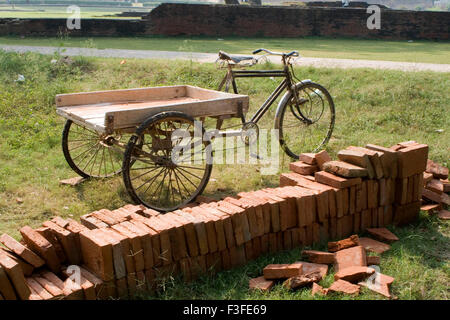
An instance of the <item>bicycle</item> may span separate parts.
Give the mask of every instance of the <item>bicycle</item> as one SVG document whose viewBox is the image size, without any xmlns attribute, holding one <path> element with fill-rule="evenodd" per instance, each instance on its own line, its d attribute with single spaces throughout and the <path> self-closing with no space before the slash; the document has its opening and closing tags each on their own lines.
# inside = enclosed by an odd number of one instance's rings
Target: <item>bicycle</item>
<svg viewBox="0 0 450 320">
<path fill-rule="evenodd" d="M 274 127 L 279 133 L 279 143 L 286 154 L 295 159 L 299 159 L 299 154 L 305 152 L 317 152 L 327 144 L 332 134 L 335 122 L 335 109 L 333 99 L 327 90 L 321 85 L 310 80 L 299 80 L 294 72 L 292 59 L 300 56 L 296 50 L 286 53 L 274 52 L 261 48 L 253 51 L 253 55 L 263 52 L 267 53 L 259 57 L 249 56 L 232 56 L 220 50 L 218 61 L 221 67 L 227 67 L 227 72 L 219 86 L 218 91 L 222 91 L 225 84 L 225 91 L 228 92 L 231 84 L 234 93 L 239 94 L 235 78 L 264 77 L 280 77 L 284 78 L 281 82 L 254 114 L 248 122 L 245 118 L 245 114 L 241 113 L 242 131 L 253 129 L 258 132 L 258 122 L 282 93 L 286 91 L 278 104 L 274 121 Z M 281 56 L 283 70 L 233 70 L 237 67 L 246 67 L 254 65 L 269 55 Z M 299 133 L 304 133 L 303 139 Z M 221 127 L 221 122 L 216 126 Z M 294 80 L 300 81 L 294 84 Z"/>
</svg>

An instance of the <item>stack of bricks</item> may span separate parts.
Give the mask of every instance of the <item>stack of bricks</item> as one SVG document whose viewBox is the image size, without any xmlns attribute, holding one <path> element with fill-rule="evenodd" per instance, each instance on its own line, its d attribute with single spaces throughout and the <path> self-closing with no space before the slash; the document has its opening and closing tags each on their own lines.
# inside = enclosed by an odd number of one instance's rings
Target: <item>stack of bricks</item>
<svg viewBox="0 0 450 320">
<path fill-rule="evenodd" d="M 7 235 L 0 236 L 4 248 L 0 248 L 0 299 L 92 299 L 123 298 L 146 292 L 154 292 L 160 283 L 170 276 L 180 276 L 186 281 L 191 281 L 202 275 L 241 266 L 263 254 L 305 246 L 330 239 L 340 239 L 371 227 L 381 227 L 393 223 L 402 224 L 414 220 L 419 211 L 423 172 L 427 162 L 428 146 L 409 142 L 386 148 L 370 145 L 365 148 L 350 147 L 338 153 L 339 161 L 332 161 L 325 152 L 301 155 L 301 161 L 291 164 L 291 172 L 280 175 L 280 187 L 240 193 L 217 201 L 202 197 L 197 197 L 197 202 L 179 210 L 162 214 L 142 206 L 128 205 L 112 211 L 104 209 L 81 216 L 80 223 L 70 219 L 54 218 L 35 230 L 27 226 L 20 229 L 23 239 L 20 243 Z"/>
</svg>

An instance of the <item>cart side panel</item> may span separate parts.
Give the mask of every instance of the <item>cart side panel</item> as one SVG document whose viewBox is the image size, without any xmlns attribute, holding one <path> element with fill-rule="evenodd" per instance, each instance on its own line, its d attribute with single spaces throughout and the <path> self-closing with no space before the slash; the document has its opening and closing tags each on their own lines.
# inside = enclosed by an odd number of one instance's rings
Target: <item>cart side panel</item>
<svg viewBox="0 0 450 320">
<path fill-rule="evenodd" d="M 183 86 L 175 86 L 155 87 L 131 89 L 111 90 L 104 91 L 88 92 L 56 95 L 56 106 L 59 107 L 81 105 L 87 105 L 114 102 L 132 102 L 147 101 L 179 97 L 183 97 L 187 95 L 186 86 L 182 85 Z"/>
<path fill-rule="evenodd" d="M 248 110 L 249 102 L 248 96 L 238 96 L 238 97 L 183 103 L 163 106 L 158 106 L 142 109 L 117 111 L 106 113 L 105 120 L 105 125 L 108 131 L 112 131 L 118 129 L 136 126 L 140 125 L 149 117 L 161 112 L 168 111 L 179 111 L 187 114 L 193 117 L 210 117 L 224 115 L 238 116 L 240 106 L 245 114 Z"/>
</svg>

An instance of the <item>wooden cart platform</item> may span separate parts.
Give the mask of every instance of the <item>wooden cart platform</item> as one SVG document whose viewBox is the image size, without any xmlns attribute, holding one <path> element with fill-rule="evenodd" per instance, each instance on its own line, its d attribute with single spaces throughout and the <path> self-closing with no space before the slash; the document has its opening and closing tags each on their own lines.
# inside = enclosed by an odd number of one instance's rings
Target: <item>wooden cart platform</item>
<svg viewBox="0 0 450 320">
<path fill-rule="evenodd" d="M 151 116 L 164 111 L 180 111 L 195 118 L 200 117 L 238 117 L 248 111 L 249 103 L 248 96 L 215 91 L 187 85 L 155 87 L 132 89 L 100 91 L 57 95 L 56 99 L 57 113 L 63 117 L 81 125 L 101 133 L 109 134 L 117 130 L 128 128 L 134 128 L 140 125 Z"/>
</svg>

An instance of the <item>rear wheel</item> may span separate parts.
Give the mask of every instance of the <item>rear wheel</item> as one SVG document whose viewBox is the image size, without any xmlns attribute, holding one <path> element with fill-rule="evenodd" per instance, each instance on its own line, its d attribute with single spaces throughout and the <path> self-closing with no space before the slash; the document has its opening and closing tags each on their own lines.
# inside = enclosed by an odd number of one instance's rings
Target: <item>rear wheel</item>
<svg viewBox="0 0 450 320">
<path fill-rule="evenodd" d="M 300 153 L 309 152 L 316 152 L 323 148 L 328 142 L 331 136 L 334 127 L 335 119 L 335 112 L 334 103 L 328 91 L 321 85 L 311 82 L 304 82 L 296 85 L 296 91 L 299 103 L 298 105 L 292 92 L 287 98 L 283 106 L 278 110 L 275 123 L 275 128 L 279 130 L 279 142 L 284 151 L 291 157 L 295 159 L 299 158 Z"/>
<path fill-rule="evenodd" d="M 130 139 L 125 152 L 123 164 L 123 177 L 126 188 L 133 200 L 150 208 L 163 212 L 172 211 L 192 201 L 203 191 L 207 184 L 212 170 L 212 157 L 210 141 L 203 141 L 204 129 L 200 122 L 194 122 L 193 118 L 181 112 L 163 112 L 151 117 L 144 122 Z"/>
</svg>

